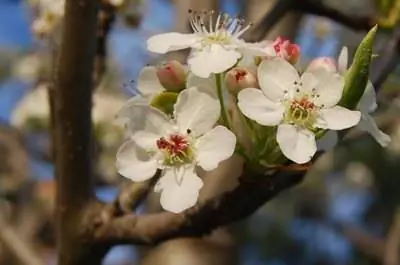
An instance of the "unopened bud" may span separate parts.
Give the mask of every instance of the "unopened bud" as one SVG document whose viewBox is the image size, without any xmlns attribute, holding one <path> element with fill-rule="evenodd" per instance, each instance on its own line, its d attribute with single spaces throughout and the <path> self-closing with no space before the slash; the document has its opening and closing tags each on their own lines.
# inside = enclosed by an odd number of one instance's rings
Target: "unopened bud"
<svg viewBox="0 0 400 265">
<path fill-rule="evenodd" d="M 336 73 L 338 69 L 337 70 L 337 65 L 334 59 L 330 57 L 320 57 L 312 60 L 307 68 L 307 71 L 314 71 L 318 69 L 323 69 L 327 71 L 332 73 Z"/>
<path fill-rule="evenodd" d="M 258 83 L 255 75 L 251 72 L 244 68 L 234 68 L 229 71 L 228 72 L 225 77 L 225 83 L 228 90 L 232 95 L 236 96 L 238 92 L 245 88 L 256 88 L 258 87 Z"/>
<path fill-rule="evenodd" d="M 186 81 L 186 74 L 185 67 L 179 62 L 175 60 L 174 60 L 164 63 L 158 67 L 157 68 L 157 75 L 162 85 L 167 91 L 174 92 L 179 92 L 184 89 L 185 89 Z"/>
<path fill-rule="evenodd" d="M 286 60 L 292 64 L 296 64 L 299 58 L 300 54 L 300 47 L 296 44 L 291 43 L 289 40 L 284 39 L 281 37 L 277 37 L 277 38 L 272 44 L 272 46 L 275 51 L 277 57 L 280 57 Z"/>
</svg>

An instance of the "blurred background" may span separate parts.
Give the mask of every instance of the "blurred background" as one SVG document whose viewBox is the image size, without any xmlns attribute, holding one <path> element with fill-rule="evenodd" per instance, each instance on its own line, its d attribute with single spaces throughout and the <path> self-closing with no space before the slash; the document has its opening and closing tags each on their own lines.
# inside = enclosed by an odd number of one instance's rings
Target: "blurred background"
<svg viewBox="0 0 400 265">
<path fill-rule="evenodd" d="M 181 265 L 203 264 L 284 265 L 359 265 L 382 264 L 388 238 L 400 238 L 400 200 L 400 72 L 394 71 L 385 84 L 378 97 L 379 109 L 375 116 L 382 129 L 393 137 L 391 144 L 383 150 L 371 137 L 355 131 L 346 143 L 321 157 L 301 185 L 284 193 L 261 209 L 249 219 L 216 233 L 209 242 L 185 241 L 177 242 L 179 249 L 172 264 Z M 55 264 L 53 222 L 54 198 L 54 172 L 49 134 L 49 110 L 47 94 L 54 48 L 59 40 L 55 14 L 44 14 L 40 1 L 0 0 L 0 264 L 9 265 L 19 264 L 24 265 L 38 263 L 21 263 L 18 255 L 33 255 L 45 264 Z M 124 181 L 115 171 L 115 154 L 123 138 L 123 131 L 114 121 L 114 115 L 129 97 L 134 94 L 134 81 L 143 66 L 166 59 L 146 52 L 146 39 L 151 35 L 167 31 L 188 31 L 187 8 L 217 10 L 233 15 L 239 14 L 257 24 L 277 1 L 268 0 L 132 0 L 128 4 L 114 9 L 105 35 L 104 70 L 93 96 L 93 118 L 96 147 L 93 154 L 97 183 L 96 195 L 105 202 L 113 200 Z M 315 57 L 328 56 L 336 58 L 343 45 L 349 46 L 351 56 L 364 33 L 357 33 L 327 19 L 301 14 L 290 14 L 268 33 L 257 27 L 245 37 L 251 39 L 287 37 L 301 46 L 300 68 Z M 104 265 L 153 264 L 168 264 L 165 251 L 175 252 L 162 247 L 152 250 L 128 246 L 114 248 L 105 258 Z M 325 0 L 324 3 L 346 13 L 357 16 L 390 16 L 382 10 L 383 2 L 393 3 L 399 1 L 357 0 Z M 383 30 L 378 37 L 376 53 L 384 51 L 388 38 Z M 174 53 L 167 58 L 185 59 L 185 53 Z M 219 192 L 218 187 L 203 196 L 210 196 Z M 230 186 L 221 182 L 219 186 Z M 41 24 L 43 19 L 49 24 Z"/>
</svg>

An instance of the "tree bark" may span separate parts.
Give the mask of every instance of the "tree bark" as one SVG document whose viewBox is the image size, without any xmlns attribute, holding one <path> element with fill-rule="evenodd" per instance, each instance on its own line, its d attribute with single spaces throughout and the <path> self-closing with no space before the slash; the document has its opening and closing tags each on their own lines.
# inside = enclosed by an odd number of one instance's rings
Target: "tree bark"
<svg viewBox="0 0 400 265">
<path fill-rule="evenodd" d="M 81 222 L 85 207 L 92 199 L 93 185 L 91 158 L 91 96 L 93 81 L 92 77 L 96 47 L 96 29 L 98 1 L 94 0 L 67 0 L 60 51 L 55 73 L 55 87 L 53 91 L 52 118 L 54 134 L 57 190 L 56 203 L 56 227 L 58 254 L 58 265 L 100 264 L 103 252 L 99 247 L 95 249 L 85 244 L 84 238 L 81 238 Z"/>
</svg>

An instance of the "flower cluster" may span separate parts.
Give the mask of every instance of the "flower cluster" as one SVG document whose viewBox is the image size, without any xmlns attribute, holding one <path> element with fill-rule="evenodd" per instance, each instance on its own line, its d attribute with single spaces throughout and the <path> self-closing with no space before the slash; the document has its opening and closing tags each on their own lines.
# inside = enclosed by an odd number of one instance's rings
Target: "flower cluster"
<svg viewBox="0 0 400 265">
<path fill-rule="evenodd" d="M 160 178 L 155 186 L 155 191 L 161 193 L 161 205 L 166 210 L 178 213 L 195 205 L 203 183 L 198 174 L 198 168 L 208 171 L 217 169 L 220 162 L 228 159 L 236 152 L 253 164 L 264 166 L 283 164 L 289 160 L 301 164 L 311 161 L 319 146 L 319 141 L 326 133 L 350 128 L 358 124 L 373 135 L 384 146 L 389 140 L 378 128 L 369 114 L 376 108 L 376 100 L 370 83 L 360 101 L 358 109 L 350 109 L 341 105 L 345 92 L 345 73 L 347 66 L 346 48 L 342 52 L 338 63 L 333 58 L 316 58 L 303 73 L 294 67 L 300 56 L 300 47 L 281 38 L 257 43 L 247 43 L 241 37 L 251 26 L 241 18 L 210 12 L 189 10 L 190 24 L 193 30 L 192 34 L 168 33 L 153 36 L 146 43 L 150 51 L 163 54 L 172 51 L 191 48 L 186 66 L 174 60 L 155 66 L 146 66 L 140 73 L 137 84 L 138 94 L 128 101 L 116 116 L 126 124 L 127 139 L 117 154 L 117 168 L 120 174 L 134 181 L 144 181 L 160 173 Z"/>
</svg>

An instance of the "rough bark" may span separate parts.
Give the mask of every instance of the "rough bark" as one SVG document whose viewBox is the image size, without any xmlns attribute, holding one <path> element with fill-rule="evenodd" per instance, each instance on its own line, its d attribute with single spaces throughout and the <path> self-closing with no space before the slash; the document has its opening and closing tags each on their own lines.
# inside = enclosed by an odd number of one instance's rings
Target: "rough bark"
<svg viewBox="0 0 400 265">
<path fill-rule="evenodd" d="M 96 29 L 98 1 L 94 0 L 70 0 L 66 2 L 66 7 L 60 55 L 57 61 L 58 68 L 55 74 L 55 84 L 53 94 L 52 125 L 54 130 L 55 156 L 57 188 L 56 205 L 56 227 L 58 254 L 58 265 L 100 264 L 102 248 L 95 249 L 85 243 L 81 231 L 81 218 L 86 206 L 92 199 L 93 182 L 91 168 L 91 107 L 92 75 L 94 67 L 94 61 L 96 50 Z"/>
</svg>

